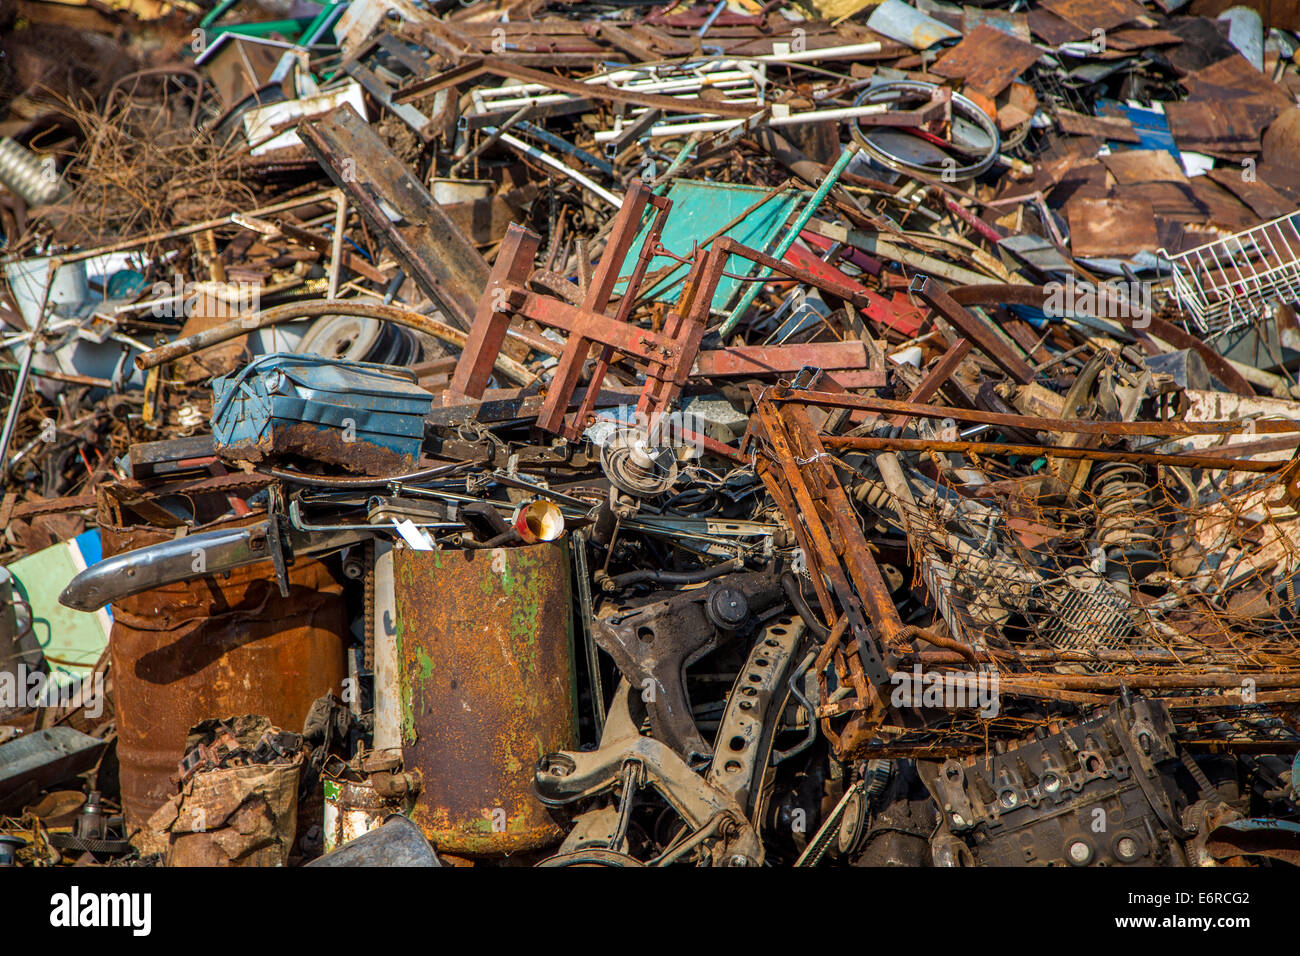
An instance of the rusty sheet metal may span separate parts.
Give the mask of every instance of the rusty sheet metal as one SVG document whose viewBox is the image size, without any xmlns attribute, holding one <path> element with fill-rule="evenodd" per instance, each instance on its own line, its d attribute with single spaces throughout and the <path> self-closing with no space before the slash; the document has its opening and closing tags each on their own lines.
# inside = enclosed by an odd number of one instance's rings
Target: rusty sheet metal
<svg viewBox="0 0 1300 956">
<path fill-rule="evenodd" d="M 371 229 L 383 239 L 405 270 L 460 328 L 468 329 L 479 296 L 488 280 L 488 266 L 471 241 L 434 200 L 422 183 L 349 105 L 326 116 L 301 123 L 297 129 L 300 138 L 334 182 L 350 196 Z M 384 204 L 401 215 L 404 223 L 393 223 L 383 209 Z"/>
<path fill-rule="evenodd" d="M 943 54 L 930 69 L 939 76 L 964 78 L 968 87 L 988 97 L 995 97 L 1040 57 L 1041 51 L 1034 45 L 988 25 L 980 24 L 959 43 Z"/>
<path fill-rule="evenodd" d="M 1179 81 L 1188 91 L 1188 100 L 1231 101 L 1246 101 L 1274 106 L 1280 110 L 1294 105 L 1292 98 L 1281 85 L 1272 82 L 1251 65 L 1246 59 L 1237 53 L 1223 58 L 1184 77 Z"/>
<path fill-rule="evenodd" d="M 1066 209 L 1070 230 L 1070 243 L 1072 254 L 1079 258 L 1096 257 L 1113 258 L 1126 256 L 1158 248 L 1160 244 L 1154 220 L 1154 211 L 1150 202 L 1138 199 L 1076 199 L 1067 202 Z"/>
<path fill-rule="evenodd" d="M 1273 120 L 1279 109 L 1274 105 L 1229 100 L 1216 102 L 1204 101 L 1171 102 L 1164 104 L 1165 115 L 1175 141 L 1181 150 L 1221 152 L 1255 152 L 1259 150 L 1262 130 Z"/>
<path fill-rule="evenodd" d="M 1112 117 L 1092 117 L 1065 109 L 1057 109 L 1056 114 L 1063 131 L 1071 135 L 1090 136 L 1122 142 L 1140 142 L 1140 138 L 1135 130 L 1131 121 L 1126 118 Z"/>
<path fill-rule="evenodd" d="M 406 768 L 419 770 L 425 781 L 411 815 L 438 850 L 466 856 L 493 856 L 540 848 L 558 841 L 565 831 L 530 791 L 534 767 L 544 754 L 577 745 L 576 682 L 571 643 L 571 595 L 567 544 L 549 543 L 527 547 L 470 551 L 418 552 L 401 548 L 393 553 L 403 758 Z"/>
<path fill-rule="evenodd" d="M 1176 160 L 1167 150 L 1127 150 L 1110 153 L 1098 158 L 1119 184 L 1133 184 L 1157 182 L 1169 182 L 1186 183 L 1188 177 Z"/>
<path fill-rule="evenodd" d="M 1296 212 L 1296 203 L 1261 179 L 1249 180 L 1243 177 L 1241 169 L 1222 168 L 1211 170 L 1207 175 L 1217 183 L 1230 191 L 1240 200 L 1248 205 L 1261 219 L 1271 220 Z"/>
<path fill-rule="evenodd" d="M 168 835 L 167 867 L 246 867 L 287 866 L 298 827 L 298 793 L 303 761 L 302 755 L 287 764 L 237 766 L 198 773 L 185 783 L 181 794 L 173 798 L 152 819 L 155 828 Z"/>
<path fill-rule="evenodd" d="M 1148 15 L 1146 9 L 1132 0 L 1046 0 L 1040 5 L 1077 28 L 1089 32 L 1097 29 L 1108 30 Z"/>
<path fill-rule="evenodd" d="M 130 828 L 141 827 L 175 790 L 170 780 L 183 753 L 189 728 L 204 719 L 250 713 L 266 715 L 277 726 L 300 729 L 313 701 L 326 693 L 341 694 L 345 675 L 346 611 L 342 597 L 342 583 L 324 562 L 301 559 L 288 568 L 289 597 L 281 598 L 273 575 L 265 565 L 237 568 L 222 576 L 172 584 L 135 595 L 114 605 L 110 648 L 118 712 L 118 748 L 124 813 Z M 147 527 L 118 528 L 103 522 L 101 532 L 106 557 L 174 538 L 174 533 Z"/>
</svg>

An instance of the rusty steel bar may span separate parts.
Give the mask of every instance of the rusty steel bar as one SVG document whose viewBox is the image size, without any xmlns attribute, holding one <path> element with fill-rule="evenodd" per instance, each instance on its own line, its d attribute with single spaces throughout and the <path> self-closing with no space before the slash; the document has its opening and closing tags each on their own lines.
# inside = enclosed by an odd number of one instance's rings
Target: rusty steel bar
<svg viewBox="0 0 1300 956">
<path fill-rule="evenodd" d="M 1175 421 L 1141 422 L 1104 422 L 1045 418 L 921 404 L 876 398 L 870 396 L 797 389 L 777 385 L 766 393 L 766 398 L 780 402 L 862 410 L 884 414 L 897 413 L 932 419 L 952 418 L 956 421 L 1034 430 L 1118 436 L 1143 435 L 1180 437 L 1198 435 L 1235 434 L 1251 430 L 1257 433 L 1285 434 L 1300 432 L 1300 422 L 1274 419 L 1197 422 Z"/>
<path fill-rule="evenodd" d="M 1175 652 L 1162 648 L 1149 648 L 1073 650 L 1031 648 L 1007 650 L 991 649 L 971 651 L 980 663 L 1023 663 L 1035 665 L 1051 664 L 1111 662 L 1152 665 L 1216 665 L 1241 666 L 1244 656 L 1239 652 L 1224 653 L 1211 650 L 1186 650 Z M 900 656 L 900 663 L 947 664 L 964 664 L 969 662 L 969 657 L 948 650 L 914 652 Z M 1296 659 L 1289 659 L 1282 655 L 1252 653 L 1251 658 L 1252 667 L 1287 667 L 1300 666 L 1300 648 L 1296 648 Z"/>
<path fill-rule="evenodd" d="M 926 403 L 948 380 L 972 349 L 972 344 L 969 339 L 962 337 L 956 340 L 935 363 L 918 384 L 908 398 L 908 402 L 920 404 Z M 890 424 L 900 428 L 907 424 L 912 416 L 900 414 L 888 417 Z"/>
<path fill-rule="evenodd" d="M 876 437 L 822 436 L 824 447 L 865 451 L 925 451 L 992 455 L 996 454 L 1038 456 L 1111 462 L 1129 462 L 1137 464 L 1265 473 L 1283 471 L 1290 462 L 1230 459 L 1192 455 L 1178 455 L 1104 450 L 1058 445 L 1030 445 L 1003 443 Z"/>
<path fill-rule="evenodd" d="M 1219 688 L 1241 688 L 1243 677 L 1249 676 L 1258 688 L 1300 688 L 1300 671 L 1287 674 L 1255 672 L 1227 672 L 1183 674 L 1156 674 L 1132 672 L 1121 672 L 1088 675 L 1068 674 L 1036 674 L 1031 677 L 999 677 L 999 689 L 1013 694 L 1016 689 L 1039 690 L 1109 690 L 1118 691 L 1123 687 L 1161 690 Z"/>
<path fill-rule="evenodd" d="M 918 295 L 929 305 L 941 314 L 960 331 L 963 336 L 970 339 L 1009 376 L 1020 384 L 1029 384 L 1036 376 L 1035 370 L 1006 343 L 1001 339 L 989 324 L 972 313 L 950 296 L 941 284 L 927 276 L 915 276 L 909 290 Z"/>
<path fill-rule="evenodd" d="M 865 343 L 857 340 L 769 346 L 736 346 L 699 352 L 692 372 L 694 376 L 714 377 L 755 376 L 779 373 L 794 373 L 807 366 L 828 370 L 862 369 L 867 366 L 870 356 Z"/>
<path fill-rule="evenodd" d="M 509 328 L 508 292 L 511 285 L 523 286 L 532 270 L 540 238 L 525 228 L 512 223 L 500 248 L 486 287 L 480 299 L 464 345 L 449 385 L 449 390 L 456 395 L 472 398 L 482 398 Z"/>
</svg>

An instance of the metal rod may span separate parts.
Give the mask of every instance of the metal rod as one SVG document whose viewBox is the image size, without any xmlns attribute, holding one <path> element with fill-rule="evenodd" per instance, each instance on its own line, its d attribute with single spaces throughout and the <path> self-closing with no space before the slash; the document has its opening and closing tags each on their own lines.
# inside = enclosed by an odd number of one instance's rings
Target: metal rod
<svg viewBox="0 0 1300 956">
<path fill-rule="evenodd" d="M 37 321 L 31 332 L 27 351 L 19 368 L 11 401 L 0 438 L 0 486 L 7 484 L 9 478 L 8 451 L 15 430 L 32 364 L 39 346 L 40 337 L 49 315 L 49 297 L 57 271 L 63 266 L 63 259 L 56 257 L 48 260 L 46 279 Z"/>
<path fill-rule="evenodd" d="M 803 228 L 838 180 L 841 174 L 858 151 L 859 147 L 854 143 L 846 147 L 823 181 L 772 254 L 774 259 L 782 258 L 798 238 Z M 754 300 L 761 288 L 762 282 L 755 282 L 750 284 L 736 307 L 718 330 L 719 335 L 725 337 L 733 330 Z"/>
<path fill-rule="evenodd" d="M 822 436 L 822 442 L 827 449 L 840 448 L 861 451 L 927 451 L 972 454 L 1037 456 L 1195 468 L 1267 473 L 1281 471 L 1290 463 L 1286 460 L 1276 461 L 1238 460 L 1189 455 L 1176 455 L 1121 451 L 1110 451 L 1058 445 L 1024 445 L 1020 444 L 897 438 Z"/>
</svg>

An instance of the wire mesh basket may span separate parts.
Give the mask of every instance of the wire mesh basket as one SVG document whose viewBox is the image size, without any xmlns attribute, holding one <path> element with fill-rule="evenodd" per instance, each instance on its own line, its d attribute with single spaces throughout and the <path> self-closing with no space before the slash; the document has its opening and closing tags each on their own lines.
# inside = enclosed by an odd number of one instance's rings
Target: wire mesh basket
<svg viewBox="0 0 1300 956">
<path fill-rule="evenodd" d="M 1192 323 L 1203 333 L 1216 334 L 1249 324 L 1264 314 L 1269 305 L 1279 299 L 1290 302 L 1300 299 L 1300 211 L 1174 255 L 1160 249 L 1160 256 L 1170 262 L 1175 298 Z"/>
</svg>

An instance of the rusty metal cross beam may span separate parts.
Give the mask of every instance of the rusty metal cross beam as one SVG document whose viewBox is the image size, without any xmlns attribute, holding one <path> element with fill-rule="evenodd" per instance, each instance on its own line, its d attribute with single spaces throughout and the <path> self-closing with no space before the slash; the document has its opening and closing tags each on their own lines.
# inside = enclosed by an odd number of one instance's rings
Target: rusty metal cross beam
<svg viewBox="0 0 1300 956">
<path fill-rule="evenodd" d="M 627 322 L 651 258 L 659 251 L 659 237 L 672 203 L 638 181 L 630 189 L 611 229 L 609 241 L 579 305 L 531 291 L 526 286 L 541 239 L 518 224 L 511 224 L 477 309 L 466 344 L 450 384 L 451 394 L 474 399 L 482 397 L 512 314 L 567 332 L 567 341 L 553 374 L 537 424 L 544 430 L 575 439 L 588 424 L 599 389 L 590 389 L 573 418 L 566 423 L 565 415 L 592 347 L 601 346 L 591 378 L 595 384 L 603 380 L 616 351 L 644 364 L 647 378 L 637 409 L 652 422 L 669 407 L 690 373 L 704 332 L 704 325 L 725 257 L 707 253 L 695 260 L 681 297 L 660 332 L 640 328 Z M 654 217 L 615 314 L 607 313 L 624 262 L 649 207 Z"/>
</svg>

